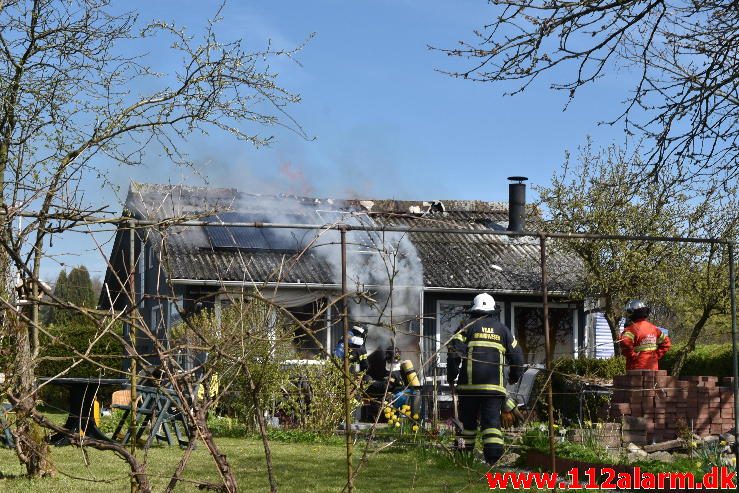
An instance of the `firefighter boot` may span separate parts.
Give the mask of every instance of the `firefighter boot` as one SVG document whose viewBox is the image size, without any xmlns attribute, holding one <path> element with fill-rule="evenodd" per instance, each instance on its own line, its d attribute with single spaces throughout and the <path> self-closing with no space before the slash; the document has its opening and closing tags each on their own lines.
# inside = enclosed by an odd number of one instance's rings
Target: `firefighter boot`
<svg viewBox="0 0 739 493">
<path fill-rule="evenodd" d="M 497 428 L 487 428 L 482 431 L 483 450 L 486 463 L 491 466 L 495 464 L 503 455 L 503 438 L 501 430 Z"/>
</svg>

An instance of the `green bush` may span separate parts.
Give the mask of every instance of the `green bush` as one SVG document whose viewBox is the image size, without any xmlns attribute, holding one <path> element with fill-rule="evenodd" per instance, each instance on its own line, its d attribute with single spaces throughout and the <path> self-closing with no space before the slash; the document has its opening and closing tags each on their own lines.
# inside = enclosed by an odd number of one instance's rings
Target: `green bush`
<svg viewBox="0 0 739 493">
<path fill-rule="evenodd" d="M 243 438 L 251 435 L 250 431 L 244 423 L 235 418 L 224 416 L 218 416 L 210 415 L 208 418 L 208 428 L 215 437 L 239 438 Z"/>
<path fill-rule="evenodd" d="M 554 373 L 552 379 L 553 403 L 555 410 L 555 419 L 565 423 L 576 423 L 580 420 L 579 411 L 580 402 L 579 397 L 584 381 L 600 381 L 604 383 L 610 383 L 614 376 L 625 373 L 625 361 L 623 357 L 617 357 L 606 359 L 582 358 L 575 359 L 568 357 L 558 359 L 553 362 Z M 597 421 L 598 411 L 603 407 L 608 396 L 587 394 L 583 399 L 583 420 Z M 545 417 L 546 413 L 545 399 L 541 398 L 537 407 L 540 416 Z"/>
<path fill-rule="evenodd" d="M 606 359 L 584 358 L 576 358 L 568 357 L 555 360 L 553 366 L 556 373 L 554 377 L 566 375 L 575 375 L 584 377 L 590 380 L 596 379 L 611 380 L 615 375 L 625 374 L 625 359 L 621 356 Z"/>
<path fill-rule="evenodd" d="M 730 342 L 726 344 L 717 344 L 701 345 L 697 346 L 695 350 L 689 354 L 681 371 L 681 375 L 721 376 L 733 376 L 733 365 L 732 346 Z M 679 352 L 682 346 L 674 346 L 660 362 L 660 368 L 667 370 L 671 373 L 672 368 Z"/>
<path fill-rule="evenodd" d="M 277 408 L 286 415 L 291 417 L 292 425 L 309 432 L 328 433 L 335 431 L 340 423 L 344 422 L 344 376 L 343 371 L 327 360 L 325 364 L 313 365 L 294 366 L 288 370 L 289 379 L 288 389 Z M 352 409 L 356 408 L 360 403 L 354 398 L 351 404 Z"/>
<path fill-rule="evenodd" d="M 108 378 L 119 378 L 120 374 L 115 371 L 121 368 L 124 350 L 118 337 L 122 337 L 122 324 L 115 324 L 105 336 L 99 337 L 98 328 L 88 323 L 46 326 L 45 331 L 40 334 L 40 353 L 39 363 L 35 371 L 38 377 L 76 377 L 93 378 L 97 377 Z M 66 409 L 68 390 L 58 385 L 50 384 L 42 387 L 38 397 L 49 405 L 61 409 Z M 109 405 L 113 388 L 104 385 L 98 392 L 98 398 L 105 406 Z M 92 343 L 93 345 L 88 357 L 94 362 L 85 360 L 75 355 L 73 350 L 84 354 Z"/>
</svg>

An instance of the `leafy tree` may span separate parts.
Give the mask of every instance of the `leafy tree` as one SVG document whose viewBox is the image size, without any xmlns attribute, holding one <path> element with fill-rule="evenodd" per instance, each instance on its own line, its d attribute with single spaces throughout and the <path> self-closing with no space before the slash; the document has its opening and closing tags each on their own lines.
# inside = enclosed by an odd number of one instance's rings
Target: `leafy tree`
<svg viewBox="0 0 739 493">
<path fill-rule="evenodd" d="M 58 276 L 54 289 L 54 296 L 58 302 L 64 302 L 72 306 L 91 309 L 96 307 L 98 293 L 95 292 L 88 270 L 84 265 L 72 269 L 68 275 L 63 269 Z M 55 325 L 75 323 L 89 325 L 93 322 L 76 311 L 55 306 L 51 306 L 47 312 L 46 323 Z"/>
<path fill-rule="evenodd" d="M 58 275 L 53 292 L 55 297 L 59 299 L 66 299 L 67 297 L 66 290 L 67 292 L 67 274 L 65 269 L 62 269 Z M 46 325 L 54 323 L 55 311 L 54 306 L 47 306 L 42 306 L 42 317 Z"/>
<path fill-rule="evenodd" d="M 673 182 L 668 176 L 661 180 L 646 180 L 634 175 L 632 164 L 638 157 L 638 152 L 631 155 L 615 147 L 596 153 L 589 142 L 582 150 L 574 167 L 567 159 L 561 175 L 553 177 L 551 187 L 539 187 L 540 199 L 550 217 L 545 227 L 552 231 L 613 235 L 677 237 L 689 236 L 722 239 L 731 238 L 736 228 L 736 208 L 709 194 L 702 203 L 690 200 L 683 194 L 674 192 Z M 624 305 L 629 298 L 644 298 L 652 305 L 662 309 L 656 311 L 657 318 L 677 314 L 683 323 L 691 327 L 685 351 L 692 350 L 705 324 L 712 315 L 725 309 L 727 304 L 727 269 L 725 247 L 717 244 L 679 243 L 648 241 L 590 240 L 567 240 L 559 243 L 558 247 L 575 254 L 583 263 L 585 270 L 582 285 L 583 295 L 602 299 L 604 310 L 614 341 L 620 338 L 618 325 Z"/>
<path fill-rule="evenodd" d="M 728 183 L 739 176 L 736 163 L 739 158 L 739 79 L 736 75 L 739 46 L 739 12 L 735 3 L 710 0 L 495 0 L 490 3 L 490 19 L 483 28 L 474 32 L 473 40 L 442 51 L 469 61 L 465 68 L 450 74 L 472 80 L 503 83 L 515 94 L 524 91 L 547 73 L 552 79 L 551 88 L 565 93 L 572 100 L 582 88 L 615 73 L 630 91 L 622 112 L 611 117 L 610 123 L 623 122 L 627 132 L 640 134 L 651 140 L 642 166 L 658 172 L 667 166 L 682 179 L 689 177 L 701 179 L 717 177 Z"/>
</svg>

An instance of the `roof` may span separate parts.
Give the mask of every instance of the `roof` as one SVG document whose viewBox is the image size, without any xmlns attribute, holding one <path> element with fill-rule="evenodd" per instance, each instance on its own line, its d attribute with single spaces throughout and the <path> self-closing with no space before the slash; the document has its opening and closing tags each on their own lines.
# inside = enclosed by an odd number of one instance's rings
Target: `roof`
<svg viewBox="0 0 739 493">
<path fill-rule="evenodd" d="M 460 200 L 427 201 L 365 200 L 333 200 L 283 195 L 265 196 L 240 192 L 234 189 L 138 184 L 134 184 L 129 191 L 126 208 L 134 218 L 158 220 L 183 216 L 191 218 L 218 217 L 219 212 L 232 211 L 267 214 L 270 222 L 294 222 L 296 216 L 304 217 L 309 224 L 323 224 L 340 220 L 377 226 L 398 226 L 440 230 L 395 235 L 391 240 L 403 242 L 407 251 L 401 253 L 409 267 L 420 262 L 422 273 L 403 282 L 421 284 L 425 287 L 485 290 L 492 292 L 540 292 L 539 243 L 537 238 L 516 238 L 498 235 L 454 234 L 441 231 L 449 228 L 482 231 L 503 230 L 507 227 L 508 203 Z M 338 282 L 336 274 L 337 253 L 325 254 L 326 245 L 339 241 L 324 232 L 314 245 L 296 255 L 266 251 L 229 250 L 213 248 L 204 228 L 175 226 L 166 229 L 164 236 L 151 243 L 167 250 L 165 271 L 170 279 L 203 281 L 270 282 L 334 285 Z M 554 250 L 547 262 L 553 290 L 568 291 L 575 285 L 579 264 L 575 259 L 563 255 Z M 352 261 L 354 270 L 378 268 L 363 257 L 355 255 Z M 538 221 L 536 210 L 529 205 L 528 215 Z"/>
</svg>

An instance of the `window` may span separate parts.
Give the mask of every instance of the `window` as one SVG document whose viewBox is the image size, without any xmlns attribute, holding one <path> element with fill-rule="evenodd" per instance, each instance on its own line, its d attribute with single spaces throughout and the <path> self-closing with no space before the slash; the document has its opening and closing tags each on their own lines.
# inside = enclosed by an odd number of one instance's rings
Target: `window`
<svg viewBox="0 0 739 493">
<path fill-rule="evenodd" d="M 539 304 L 522 304 L 513 304 L 511 325 L 517 340 L 524 353 L 524 359 L 526 363 L 544 363 L 546 358 L 545 351 L 544 326 L 543 321 L 543 307 Z M 575 355 L 575 348 L 577 344 L 578 331 L 577 320 L 577 310 L 565 305 L 549 305 L 550 338 L 553 358 Z"/>
<path fill-rule="evenodd" d="M 311 358 L 322 355 L 324 350 L 329 352 L 333 349 L 329 346 L 331 322 L 330 311 L 326 311 L 321 317 L 314 320 L 314 316 L 324 308 L 327 302 L 325 298 L 321 298 L 312 302 L 297 306 L 288 306 L 289 315 L 282 313 L 277 309 L 270 309 L 265 325 L 270 338 L 275 339 L 277 335 L 275 329 L 279 323 L 294 328 L 293 339 L 293 345 L 299 357 L 304 358 Z M 244 297 L 242 293 L 221 293 L 216 296 L 216 302 L 214 306 L 214 315 L 219 326 L 222 319 L 223 310 L 230 306 L 242 303 L 249 304 L 249 298 Z M 294 319 L 308 325 L 317 341 L 312 338 Z"/>
<path fill-rule="evenodd" d="M 471 301 L 451 300 L 439 300 L 437 304 L 436 316 L 437 320 L 436 327 L 436 342 L 435 347 L 439 349 L 437 353 L 437 363 L 442 367 L 446 367 L 447 355 L 446 345 L 465 319 L 470 316 L 466 311 L 471 304 Z M 496 303 L 499 308 L 496 313 L 504 320 L 504 310 L 505 306 L 501 303 Z"/>
<path fill-rule="evenodd" d="M 165 322 L 163 318 L 162 313 L 161 307 L 158 305 L 152 308 L 151 315 L 151 322 L 150 329 L 153 334 L 161 341 L 165 339 L 166 335 L 166 331 Z"/>
<path fill-rule="evenodd" d="M 147 247 L 146 250 L 147 254 L 146 256 L 147 262 L 147 266 L 146 264 L 147 269 L 153 269 L 154 267 L 154 249 L 150 247 Z"/>
<path fill-rule="evenodd" d="M 184 295 L 180 295 L 173 299 L 168 302 L 169 310 L 169 325 L 172 326 L 180 322 L 181 318 L 180 312 L 184 310 Z"/>
</svg>

